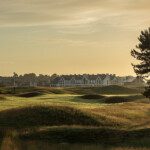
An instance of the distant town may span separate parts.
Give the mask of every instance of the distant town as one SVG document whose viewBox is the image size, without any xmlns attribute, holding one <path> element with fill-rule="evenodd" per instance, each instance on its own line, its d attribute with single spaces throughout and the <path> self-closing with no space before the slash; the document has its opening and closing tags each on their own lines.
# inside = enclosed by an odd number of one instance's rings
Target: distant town
<svg viewBox="0 0 150 150">
<path fill-rule="evenodd" d="M 21 75 L 14 73 L 14 75 L 9 77 L 4 77 L 0 76 L 0 86 L 3 87 L 11 87 L 9 86 L 18 87 L 35 87 L 39 86 L 48 87 L 79 87 L 77 86 L 84 87 L 96 87 L 100 86 L 117 85 L 122 85 L 127 86 L 125 85 L 134 86 L 144 86 L 145 84 L 145 82 L 140 77 L 128 76 L 123 76 L 123 77 L 115 75 L 116 74 L 84 74 L 64 75 L 60 75 L 54 74 L 50 76 L 51 75 L 44 75 L 40 74 L 37 76 L 36 74 L 32 73 Z"/>
</svg>

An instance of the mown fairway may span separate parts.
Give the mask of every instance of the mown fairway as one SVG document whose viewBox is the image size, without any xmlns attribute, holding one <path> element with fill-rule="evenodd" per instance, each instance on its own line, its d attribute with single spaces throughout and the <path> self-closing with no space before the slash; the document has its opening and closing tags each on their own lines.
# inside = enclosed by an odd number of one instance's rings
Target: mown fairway
<svg viewBox="0 0 150 150">
<path fill-rule="evenodd" d="M 13 131 L 21 140 L 47 140 L 53 143 L 97 143 L 105 145 L 126 145 L 134 147 L 142 147 L 144 146 L 149 147 L 150 137 L 150 107 L 149 100 L 144 98 L 138 91 L 121 87 L 122 88 L 116 87 L 106 87 L 104 92 L 102 88 L 82 88 L 75 89 L 71 88 L 62 89 L 58 88 L 41 88 L 19 89 L 16 90 L 16 94 L 12 94 L 9 89 L 1 89 L 0 102 L 0 125 L 1 131 L 0 136 L 3 138 L 7 136 L 11 138 Z"/>
</svg>

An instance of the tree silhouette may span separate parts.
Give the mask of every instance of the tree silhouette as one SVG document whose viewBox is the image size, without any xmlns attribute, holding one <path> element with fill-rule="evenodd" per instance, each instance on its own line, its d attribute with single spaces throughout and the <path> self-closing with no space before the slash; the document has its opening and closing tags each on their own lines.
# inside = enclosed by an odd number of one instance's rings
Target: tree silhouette
<svg viewBox="0 0 150 150">
<path fill-rule="evenodd" d="M 141 32 L 141 33 L 138 39 L 139 41 L 138 45 L 136 45 L 136 49 L 131 50 L 131 55 L 136 59 L 141 62 L 137 63 L 139 64 L 132 64 L 133 67 L 135 72 L 138 76 L 140 76 L 147 81 L 149 88 L 148 86 L 143 94 L 145 96 L 149 98 L 150 98 L 150 27 L 149 29 L 142 31 Z"/>
</svg>

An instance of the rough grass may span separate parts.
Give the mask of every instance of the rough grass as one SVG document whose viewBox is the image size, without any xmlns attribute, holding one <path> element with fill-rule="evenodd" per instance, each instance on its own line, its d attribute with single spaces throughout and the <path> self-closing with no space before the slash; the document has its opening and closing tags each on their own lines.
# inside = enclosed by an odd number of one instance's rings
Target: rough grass
<svg viewBox="0 0 150 150">
<path fill-rule="evenodd" d="M 6 100 L 6 97 L 2 96 L 0 96 L 0 101 L 2 101 Z"/>
<path fill-rule="evenodd" d="M 25 132 L 27 133 L 20 134 L 20 138 L 24 140 L 26 139 L 35 140 L 48 140 L 49 142 L 56 143 L 98 143 L 104 145 L 114 145 L 119 146 L 123 145 L 135 147 L 145 146 L 146 147 L 150 147 L 150 129 L 138 130 L 127 131 L 125 130 L 119 130 L 104 128 L 94 128 L 84 127 L 86 128 L 80 127 L 57 127 L 53 127 L 43 130 L 35 131 L 31 133 Z"/>
<path fill-rule="evenodd" d="M 0 94 L 13 94 L 13 88 L 9 87 L 0 87 Z M 16 94 L 18 94 L 26 92 L 31 92 L 35 89 L 33 88 L 16 88 Z"/>
<path fill-rule="evenodd" d="M 48 106 L 50 107 L 44 106 L 35 106 L 31 107 L 27 107 L 15 109 L 8 110 L 2 111 L 0 113 L 0 123 L 1 121 L 0 127 L 19 128 L 33 127 L 46 126 L 51 126 L 70 125 L 83 125 L 89 126 L 87 125 L 94 126 L 98 126 L 99 124 L 99 122 L 91 116 L 77 109 L 71 107 L 55 106 Z"/>
<path fill-rule="evenodd" d="M 135 89 L 132 89 L 121 86 L 113 85 L 109 85 L 111 86 L 97 87 L 83 87 L 69 88 L 65 88 L 65 90 L 71 92 L 75 94 L 134 94 L 139 93 L 139 91 Z"/>
<path fill-rule="evenodd" d="M 101 120 L 103 119 L 106 125 L 115 129 L 128 129 L 126 130 L 135 129 L 139 129 L 150 128 L 150 104 L 138 102 L 127 102 L 129 103 L 105 104 L 100 107 L 91 108 L 90 110 L 92 114 L 96 116 Z"/>
<path fill-rule="evenodd" d="M 87 95 L 79 96 L 80 99 L 78 99 L 78 102 L 76 98 L 76 102 L 94 103 L 101 104 L 102 107 L 102 104 L 112 104 L 131 102 L 138 102 L 149 103 L 148 99 L 146 99 L 143 95 L 137 94 L 139 95 L 117 95 L 119 96 L 115 95 L 96 95 L 90 94 L 92 95 Z"/>
<path fill-rule="evenodd" d="M 0 101 L 0 112 L 11 110 L 12 108 L 16 109 L 20 107 L 21 108 L 25 107 L 26 108 L 32 106 L 43 106 L 43 105 L 48 107 L 57 106 L 66 107 L 70 107 L 81 111 L 88 115 L 90 114 L 93 117 L 97 119 L 100 124 L 107 127 L 120 129 L 125 128 L 141 128 L 150 127 L 149 123 L 150 121 L 150 105 L 148 100 L 146 98 L 145 100 L 139 95 L 124 96 L 124 97 L 129 98 L 133 99 L 132 100 L 131 102 L 119 103 L 105 103 L 101 101 L 105 99 L 105 98 L 101 100 L 97 99 L 87 100 L 89 99 L 81 99 L 79 95 L 51 94 L 44 94 L 44 95 L 36 97 L 28 98 L 28 99 L 20 97 L 11 96 L 7 96 L 5 101 Z"/>
<path fill-rule="evenodd" d="M 41 136 L 41 140 L 40 140 L 36 138 L 38 140 L 34 140 L 34 138 L 29 140 L 29 134 L 27 137 L 25 134 L 20 135 L 19 137 L 17 136 L 14 136 L 14 134 L 16 135 L 16 133 L 14 133 L 11 136 L 10 134 L 6 136 L 5 137 L 2 142 L 1 147 L 0 145 L 1 150 L 20 150 L 27 149 L 32 150 L 30 149 L 39 150 L 43 149 L 46 150 L 78 150 L 76 149 L 83 150 L 148 150 L 149 148 L 150 147 L 146 144 L 147 145 L 142 145 L 141 141 L 137 141 L 135 142 L 139 144 L 138 145 L 134 145 L 135 143 L 130 144 L 127 146 L 124 140 L 123 142 L 116 144 L 110 145 L 108 141 L 107 143 L 109 144 L 103 144 L 91 142 L 87 143 L 82 142 L 78 143 L 72 142 L 73 143 L 65 142 L 64 144 L 64 138 L 62 134 L 67 134 L 63 132 L 65 131 L 68 133 L 65 141 L 68 141 L 68 136 L 70 135 L 70 131 L 63 129 L 62 128 L 62 132 L 60 131 L 56 131 L 56 132 L 60 133 L 57 135 L 61 135 L 58 137 L 55 133 L 53 137 L 53 133 L 49 132 L 50 133 L 48 137 L 45 141 L 45 133 L 43 139 Z M 82 132 L 79 132 L 77 128 L 77 134 L 78 133 L 80 133 L 82 137 L 87 134 L 81 134 Z M 55 129 L 53 127 L 53 131 L 58 129 Z M 86 137 L 84 137 L 85 140 L 89 135 Z M 55 140 L 53 139 L 57 139 L 57 143 Z M 73 130 L 73 129 L 71 129 L 71 133 Z M 86 132 L 86 130 L 83 131 Z M 93 132 L 93 130 L 90 131 Z M 73 138 L 76 139 L 76 138 L 77 137 Z M 33 138 L 33 133 L 32 136 Z M 74 129 L 75 131 L 76 129 Z M 51 135 L 51 139 L 50 137 Z M 70 137 L 69 139 L 71 139 Z M 60 130 L 60 127 L 59 129 Z M 93 139 L 92 140 L 93 142 Z M 53 141 L 55 142 L 52 142 Z"/>
<path fill-rule="evenodd" d="M 20 132 L 20 139 L 41 139 L 48 140 L 51 142 L 81 142 L 85 143 L 89 142 L 93 143 L 93 142 L 105 144 L 115 144 L 119 143 L 120 146 L 122 142 L 130 146 L 140 146 L 145 145 L 150 147 L 150 136 L 149 138 L 150 130 L 149 132 L 150 124 L 150 106 L 149 101 L 139 94 L 133 95 L 135 93 L 127 94 L 127 91 L 120 94 L 108 95 L 112 92 L 107 92 L 106 97 L 99 99 L 85 99 L 81 98 L 81 95 L 75 95 L 79 89 L 81 93 L 85 93 L 85 95 L 97 95 L 100 93 L 101 87 L 95 88 L 79 88 L 75 89 L 69 88 L 58 88 L 56 91 L 56 88 L 46 88 L 18 89 L 16 90 L 16 94 L 38 92 L 42 93 L 42 95 L 27 98 L 23 97 L 18 97 L 11 95 L 0 95 L 6 97 L 6 101 L 0 101 L 0 128 L 3 129 L 12 128 L 20 131 L 27 130 L 27 132 Z M 73 94 L 66 94 L 64 93 L 75 93 Z M 109 99 L 108 103 L 104 101 Z M 121 99 L 116 99 L 118 97 Z"/>
<path fill-rule="evenodd" d="M 121 96 L 106 96 L 94 94 L 86 94 L 88 95 L 83 95 L 79 97 L 79 98 L 87 100 L 91 100 L 92 103 L 93 102 L 110 104 L 113 103 L 111 104 L 116 103 L 122 103 L 129 102 L 133 102 L 137 100 L 144 99 L 144 96 L 140 95 L 135 95 L 123 96 L 119 95 Z M 86 101 L 89 102 L 90 102 L 90 101 Z M 98 101 L 95 101 L 96 100 Z"/>
<path fill-rule="evenodd" d="M 134 94 L 139 93 L 139 91 L 135 89 L 131 89 L 126 87 L 114 85 L 110 85 L 112 86 L 96 87 L 75 87 L 69 88 L 71 87 L 61 88 L 51 88 L 53 87 L 48 88 L 36 87 L 32 87 L 16 88 L 16 94 L 19 94 L 31 92 L 35 91 L 38 92 L 58 94 L 83 94 L 81 95 L 86 94 Z M 13 90 L 10 88 L 0 88 L 0 93 L 3 94 L 13 94 Z"/>
</svg>

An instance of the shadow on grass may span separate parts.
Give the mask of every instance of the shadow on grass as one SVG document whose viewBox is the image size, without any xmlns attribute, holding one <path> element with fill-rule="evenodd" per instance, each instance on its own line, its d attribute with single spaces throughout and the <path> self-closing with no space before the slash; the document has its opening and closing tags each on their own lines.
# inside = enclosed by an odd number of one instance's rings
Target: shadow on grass
<svg viewBox="0 0 150 150">
<path fill-rule="evenodd" d="M 86 95 L 74 97 L 71 101 L 75 102 L 90 103 L 104 103 L 108 104 L 119 103 L 131 102 L 142 99 L 145 97 L 141 95 L 137 95 L 121 96 L 107 96 L 92 94 L 88 95 Z"/>
<path fill-rule="evenodd" d="M 135 94 L 139 93 L 138 90 L 128 88 L 121 86 L 113 85 L 109 85 L 111 86 L 97 87 L 74 87 L 54 88 L 50 87 L 46 88 L 42 87 L 18 87 L 16 88 L 16 92 L 14 93 L 18 94 L 32 92 L 38 91 L 37 92 L 45 93 L 62 94 Z M 12 88 L 7 87 L 3 87 L 3 89 L 1 86 L 0 90 L 0 94 L 13 94 L 12 89 Z"/>
<path fill-rule="evenodd" d="M 78 87 L 68 88 L 64 88 L 65 91 L 67 91 L 71 92 L 75 94 L 135 94 L 139 93 L 137 90 L 128 88 L 122 86 L 114 85 L 109 85 L 111 86 L 96 87 Z"/>
<path fill-rule="evenodd" d="M 54 127 L 47 130 L 39 131 L 35 132 L 35 133 L 20 135 L 20 139 L 25 140 L 47 140 L 51 143 L 86 143 L 93 144 L 91 143 L 100 144 L 104 146 L 108 145 L 111 146 L 121 146 L 140 147 L 149 147 L 150 149 L 150 129 L 137 130 L 129 131 L 121 130 L 117 130 L 105 128 L 92 128 L 86 127 L 82 128 L 72 127 Z"/>
<path fill-rule="evenodd" d="M 118 146 L 106 145 L 97 144 L 91 143 L 93 144 L 87 143 L 89 144 L 81 143 L 51 143 L 50 141 L 46 140 L 28 140 L 20 141 L 22 140 L 17 140 L 14 138 L 8 137 L 10 138 L 4 138 L 2 142 L 1 150 L 78 150 L 76 149 L 83 150 L 148 150 L 149 148 L 145 146 L 138 146 L 140 147 L 133 146 L 127 146 L 123 145 Z"/>
<path fill-rule="evenodd" d="M 44 93 L 36 91 L 34 92 L 29 92 L 16 95 L 16 96 L 26 98 L 30 98 L 39 96 L 44 95 Z"/>
<path fill-rule="evenodd" d="M 0 127 L 3 128 L 20 128 L 31 127 L 46 126 L 50 126 L 71 125 L 86 125 L 99 126 L 100 124 L 94 117 L 82 111 L 71 107 L 61 106 L 34 106 L 32 107 L 16 108 L 14 109 L 2 111 L 0 113 Z"/>
</svg>

